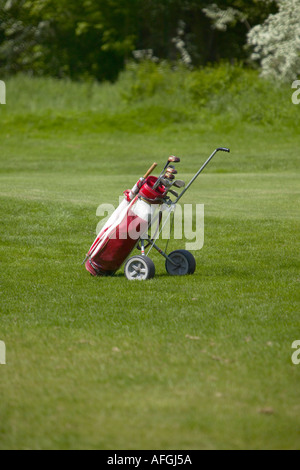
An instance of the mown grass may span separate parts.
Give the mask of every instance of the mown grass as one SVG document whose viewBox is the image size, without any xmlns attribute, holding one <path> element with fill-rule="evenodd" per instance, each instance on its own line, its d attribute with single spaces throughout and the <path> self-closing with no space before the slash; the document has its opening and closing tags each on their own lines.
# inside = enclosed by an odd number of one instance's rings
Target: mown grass
<svg viewBox="0 0 300 470">
<path fill-rule="evenodd" d="M 7 81 L 7 106 L 1 106 L 0 229 L 1 236 L 0 337 L 7 346 L 7 365 L 1 366 L 0 449 L 97 449 L 299 449 L 299 367 L 291 363 L 291 343 L 299 337 L 299 184 L 298 180 L 299 108 L 291 103 L 289 88 L 270 87 L 251 72 L 238 75 L 235 88 L 226 86 L 219 95 L 212 90 L 199 100 L 195 93 L 195 81 L 204 80 L 200 73 L 153 70 L 155 86 L 142 87 L 145 71 L 132 69 L 114 85 L 78 84 L 18 76 Z M 103 202 L 116 204 L 122 191 L 133 184 L 155 160 L 162 165 L 170 153 L 181 157 L 180 178 L 188 180 L 214 148 L 221 145 L 231 147 L 230 155 L 219 154 L 186 195 L 184 202 L 205 203 L 205 243 L 203 249 L 195 254 L 198 271 L 192 276 L 174 279 L 166 274 L 163 259 L 152 251 L 157 273 L 153 280 L 143 283 L 129 283 L 120 271 L 114 278 L 91 279 L 80 264 L 93 240 L 97 223 L 96 208 Z M 185 241 L 170 241 L 170 249 L 184 248 Z M 237 89 L 240 82 L 249 84 Z"/>
</svg>

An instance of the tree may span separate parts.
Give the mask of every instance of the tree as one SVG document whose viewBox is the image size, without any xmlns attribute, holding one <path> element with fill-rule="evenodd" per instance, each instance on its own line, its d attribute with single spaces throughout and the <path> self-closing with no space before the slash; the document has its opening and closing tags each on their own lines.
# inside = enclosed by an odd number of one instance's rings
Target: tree
<svg viewBox="0 0 300 470">
<path fill-rule="evenodd" d="M 243 60 L 247 58 L 244 47 L 248 24 L 255 24 L 263 22 L 270 12 L 270 4 L 256 0 L 218 0 L 217 13 L 219 17 L 219 24 L 226 26 L 226 32 L 216 29 L 207 12 L 211 1 L 206 0 L 42 0 L 0 0 L 1 21 L 0 26 L 0 70 L 1 74 L 23 71 L 38 75 L 50 75 L 56 77 L 69 77 L 73 79 L 84 79 L 91 77 L 100 80 L 115 80 L 135 49 L 152 49 L 155 56 L 172 61 L 182 60 L 195 66 L 216 62 L 222 59 L 234 59 Z M 228 11 L 232 14 L 229 19 L 222 16 Z"/>
<path fill-rule="evenodd" d="M 76 79 L 91 76 L 101 80 L 105 79 L 112 80 L 116 79 L 120 70 L 123 66 L 126 56 L 134 47 L 135 34 L 134 23 L 136 0 L 76 0 L 76 2 L 69 0 L 0 0 L 0 8 L 3 12 L 3 20 L 0 27 L 0 35 L 5 36 L 0 48 L 0 64 L 6 72 L 11 73 L 21 71 L 29 71 L 35 74 L 44 74 L 59 77 L 67 76 Z"/>
<path fill-rule="evenodd" d="M 209 2 L 202 10 L 210 21 L 212 30 L 214 33 L 213 40 L 214 52 L 214 60 L 222 58 L 237 59 L 243 61 L 247 61 L 249 52 L 244 48 L 247 41 L 247 34 L 253 25 L 263 23 L 270 13 L 274 11 L 274 0 L 218 0 L 216 4 Z"/>
<path fill-rule="evenodd" d="M 291 81 L 297 78 L 300 74 L 300 0 L 276 0 L 278 5 L 279 11 L 275 14 L 269 15 L 265 22 L 252 28 L 248 35 L 248 44 L 253 47 L 252 59 L 260 62 L 262 76 L 272 77 L 286 81 Z"/>
</svg>

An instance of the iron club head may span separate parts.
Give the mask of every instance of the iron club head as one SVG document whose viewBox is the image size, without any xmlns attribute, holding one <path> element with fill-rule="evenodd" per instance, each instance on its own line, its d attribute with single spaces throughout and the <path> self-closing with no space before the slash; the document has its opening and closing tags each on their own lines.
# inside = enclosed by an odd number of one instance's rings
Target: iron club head
<svg viewBox="0 0 300 470">
<path fill-rule="evenodd" d="M 172 181 L 168 179 L 164 178 L 162 178 L 160 183 L 167 188 L 171 187 L 172 183 Z"/>
<path fill-rule="evenodd" d="M 185 182 L 182 180 L 177 180 L 172 184 L 176 187 L 179 188 L 183 188 L 185 186 Z"/>
</svg>

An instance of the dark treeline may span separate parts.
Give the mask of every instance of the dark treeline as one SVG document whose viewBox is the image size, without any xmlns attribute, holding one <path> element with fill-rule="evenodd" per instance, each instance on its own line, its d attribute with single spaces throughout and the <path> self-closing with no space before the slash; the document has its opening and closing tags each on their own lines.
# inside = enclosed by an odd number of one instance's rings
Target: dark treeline
<svg viewBox="0 0 300 470">
<path fill-rule="evenodd" d="M 2 76 L 23 71 L 38 75 L 48 75 L 56 77 L 69 77 L 73 79 L 83 79 L 91 77 L 101 80 L 115 80 L 127 61 L 133 57 L 131 53 L 135 50 L 153 49 L 153 55 L 160 59 L 177 60 L 180 56 L 180 51 L 173 39 L 179 36 L 194 66 L 213 63 L 222 59 L 244 61 L 248 54 L 245 48 L 246 35 L 249 28 L 263 21 L 274 8 L 272 4 L 258 0 L 218 0 L 218 7 L 222 9 L 235 8 L 243 14 L 243 19 L 232 21 L 224 32 L 212 27 L 212 21 L 202 10 L 213 3 L 202 0 L 0 0 L 0 71 Z"/>
</svg>

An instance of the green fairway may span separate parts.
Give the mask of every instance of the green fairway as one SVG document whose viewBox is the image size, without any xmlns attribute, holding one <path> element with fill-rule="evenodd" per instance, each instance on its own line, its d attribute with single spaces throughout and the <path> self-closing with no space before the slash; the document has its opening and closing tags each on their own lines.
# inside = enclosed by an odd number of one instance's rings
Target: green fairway
<svg viewBox="0 0 300 470">
<path fill-rule="evenodd" d="M 18 76 L 7 83 L 7 104 L 0 107 L 1 138 L 0 171 L 0 233 L 1 237 L 0 338 L 6 345 L 6 365 L 0 365 L 0 449 L 300 449 L 300 366 L 292 363 L 292 342 L 300 339 L 299 300 L 299 145 L 300 108 L 291 103 L 289 88 L 271 91 L 264 102 L 253 103 L 257 90 L 212 99 L 210 106 L 198 107 L 185 92 L 169 94 L 163 91 L 136 101 L 125 101 L 123 91 L 128 89 L 126 75 L 115 85 L 84 85 Z M 151 256 L 156 266 L 156 277 L 150 281 L 129 283 L 121 270 L 112 278 L 91 278 L 81 264 L 94 239 L 97 223 L 96 209 L 102 203 L 117 204 L 122 192 L 133 185 L 155 160 L 162 166 L 171 153 L 182 158 L 178 168 L 180 178 L 188 181 L 214 149 L 220 146 L 230 147 L 231 154 L 219 153 L 187 193 L 183 202 L 205 204 L 205 241 L 203 249 L 194 253 L 197 263 L 195 275 L 185 277 L 171 277 L 167 275 L 162 257 L 152 251 Z M 170 240 L 169 249 L 185 248 L 185 240 Z"/>
</svg>

